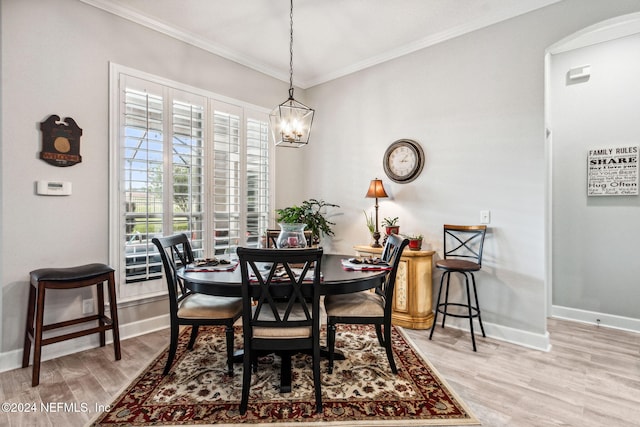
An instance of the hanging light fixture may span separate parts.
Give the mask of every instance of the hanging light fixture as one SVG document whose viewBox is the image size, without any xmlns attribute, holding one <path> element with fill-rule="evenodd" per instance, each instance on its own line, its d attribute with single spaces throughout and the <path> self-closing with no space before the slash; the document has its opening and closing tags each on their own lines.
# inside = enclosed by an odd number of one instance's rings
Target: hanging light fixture
<svg viewBox="0 0 640 427">
<path fill-rule="evenodd" d="M 287 100 L 275 108 L 270 114 L 270 124 L 274 141 L 276 146 L 291 147 L 300 147 L 308 143 L 314 114 L 314 110 L 299 102 L 294 99 L 293 76 L 293 0 L 290 0 L 290 79 L 289 96 Z"/>
</svg>

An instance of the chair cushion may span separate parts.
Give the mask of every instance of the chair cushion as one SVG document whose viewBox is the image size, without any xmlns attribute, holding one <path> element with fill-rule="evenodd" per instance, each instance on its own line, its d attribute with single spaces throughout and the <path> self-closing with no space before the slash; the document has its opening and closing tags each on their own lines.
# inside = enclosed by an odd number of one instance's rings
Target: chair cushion
<svg viewBox="0 0 640 427">
<path fill-rule="evenodd" d="M 253 338 L 274 339 L 279 339 L 283 338 L 287 339 L 304 338 L 308 338 L 312 336 L 312 330 L 311 326 L 279 327 L 269 327 L 255 326 L 253 329 Z M 306 318 L 304 313 L 300 305 L 294 305 L 288 320 L 305 320 Z M 266 321 L 276 321 L 270 308 L 266 304 L 261 308 L 260 313 L 259 320 Z M 284 313 L 286 304 L 277 304 L 279 309 L 279 313 Z M 254 306 L 254 312 L 256 307 Z"/>
<path fill-rule="evenodd" d="M 218 319 L 233 318 L 239 315 L 242 311 L 242 298 L 213 296 L 197 293 L 193 293 L 181 301 L 178 310 L 178 317 L 192 319 Z"/>
<path fill-rule="evenodd" d="M 450 258 L 436 261 L 436 267 L 442 269 L 452 271 L 477 271 L 481 269 L 480 265 L 474 262 L 458 259 L 454 259 Z"/>
<path fill-rule="evenodd" d="M 326 295 L 324 304 L 328 317 L 384 317 L 384 301 L 381 296 L 373 292 L 367 291 L 341 295 Z"/>
<path fill-rule="evenodd" d="M 66 268 L 46 268 L 35 270 L 30 272 L 31 282 L 35 284 L 39 281 L 59 281 L 63 282 L 68 281 L 77 281 L 84 280 L 99 276 L 107 273 L 114 272 L 113 268 L 105 264 L 96 263 Z"/>
</svg>

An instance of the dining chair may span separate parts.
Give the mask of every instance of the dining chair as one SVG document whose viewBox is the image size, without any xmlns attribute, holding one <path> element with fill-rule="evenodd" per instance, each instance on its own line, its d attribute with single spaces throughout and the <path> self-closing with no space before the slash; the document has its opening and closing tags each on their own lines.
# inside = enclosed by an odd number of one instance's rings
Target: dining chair
<svg viewBox="0 0 640 427">
<path fill-rule="evenodd" d="M 483 246 L 487 227 L 483 225 L 474 225 L 470 226 L 445 224 L 443 228 L 444 232 L 443 248 L 444 252 L 444 259 L 436 261 L 436 268 L 443 270 L 441 278 L 434 318 L 429 337 L 431 341 L 437 322 L 438 313 L 442 313 L 442 328 L 444 328 L 446 317 L 468 318 L 470 327 L 473 351 L 476 351 L 476 346 L 473 323 L 473 319 L 477 317 L 483 337 L 486 337 L 481 318 L 474 273 L 481 269 L 482 262 Z M 465 277 L 466 303 L 457 303 L 449 302 L 450 277 L 452 273 L 458 273 Z M 472 304 L 469 282 L 471 276 L 472 288 L 475 300 L 475 305 Z M 460 307 L 467 310 L 463 313 L 451 311 L 450 307 Z M 443 286 L 445 290 L 445 301 L 440 303 Z M 442 286 L 446 277 L 446 285 Z"/>
<path fill-rule="evenodd" d="M 332 373 L 333 369 L 336 329 L 336 324 L 375 324 L 376 334 L 380 345 L 385 348 L 387 356 L 392 372 L 396 374 L 397 370 L 393 356 L 391 334 L 392 303 L 396 277 L 402 253 L 410 241 L 393 234 L 388 236 L 382 254 L 382 258 L 391 268 L 380 285 L 372 290 L 348 294 L 332 295 L 327 295 L 324 300 L 324 304 L 327 316 L 327 336 L 329 356 L 328 372 Z"/>
<path fill-rule="evenodd" d="M 258 249 L 239 247 L 237 251 L 241 270 L 242 281 L 243 323 L 244 347 L 242 393 L 239 413 L 245 414 L 247 410 L 252 372 L 252 365 L 257 366 L 257 354 L 274 353 L 280 354 L 285 366 L 285 358 L 290 359 L 291 355 L 301 351 L 312 351 L 312 358 L 316 412 L 322 412 L 320 369 L 320 291 L 322 248 L 312 249 Z"/>
<path fill-rule="evenodd" d="M 194 262 L 193 252 L 188 237 L 184 234 L 153 238 L 153 242 L 158 249 L 162 260 L 166 281 L 168 288 L 171 330 L 169 352 L 163 375 L 168 375 L 177 349 L 179 329 L 181 325 L 191 326 L 191 334 L 187 349 L 192 350 L 197 337 L 199 326 L 212 325 L 221 325 L 226 326 L 226 342 L 228 374 L 233 376 L 234 332 L 234 322 L 241 317 L 242 309 L 242 300 L 238 297 L 227 297 L 207 295 L 193 292 L 187 289 L 183 281 L 177 274 L 178 269 Z"/>
</svg>

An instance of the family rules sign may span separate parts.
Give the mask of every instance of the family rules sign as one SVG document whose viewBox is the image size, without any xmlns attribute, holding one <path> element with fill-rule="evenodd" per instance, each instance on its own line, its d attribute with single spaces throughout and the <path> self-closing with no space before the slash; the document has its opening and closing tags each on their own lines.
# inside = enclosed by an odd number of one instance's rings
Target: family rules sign
<svg viewBox="0 0 640 427">
<path fill-rule="evenodd" d="M 587 196 L 616 196 L 639 195 L 638 190 L 639 178 L 638 171 L 639 149 L 639 145 L 625 145 L 623 146 L 607 147 L 595 148 L 588 151 L 587 173 L 588 179 Z"/>
</svg>

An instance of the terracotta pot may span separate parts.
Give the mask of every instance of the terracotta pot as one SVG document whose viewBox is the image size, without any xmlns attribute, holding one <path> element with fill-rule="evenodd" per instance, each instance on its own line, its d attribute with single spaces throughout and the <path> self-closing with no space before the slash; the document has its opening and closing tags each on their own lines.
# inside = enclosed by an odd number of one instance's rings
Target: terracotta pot
<svg viewBox="0 0 640 427">
<path fill-rule="evenodd" d="M 422 239 L 410 239 L 409 242 L 409 249 L 412 250 L 420 250 L 422 245 Z"/>
<path fill-rule="evenodd" d="M 385 233 L 386 235 L 397 234 L 395 235 L 399 234 L 399 226 L 385 226 Z"/>
</svg>

